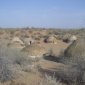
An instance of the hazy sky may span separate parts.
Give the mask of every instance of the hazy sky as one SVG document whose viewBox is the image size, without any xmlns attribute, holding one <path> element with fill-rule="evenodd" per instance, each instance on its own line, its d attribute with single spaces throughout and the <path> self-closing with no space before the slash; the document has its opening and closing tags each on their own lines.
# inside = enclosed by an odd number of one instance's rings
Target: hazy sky
<svg viewBox="0 0 85 85">
<path fill-rule="evenodd" d="M 0 0 L 0 27 L 25 27 L 29 26 L 38 27 L 47 27 L 64 28 L 70 28 L 75 27 L 73 28 L 85 27 L 85 0 Z"/>
</svg>

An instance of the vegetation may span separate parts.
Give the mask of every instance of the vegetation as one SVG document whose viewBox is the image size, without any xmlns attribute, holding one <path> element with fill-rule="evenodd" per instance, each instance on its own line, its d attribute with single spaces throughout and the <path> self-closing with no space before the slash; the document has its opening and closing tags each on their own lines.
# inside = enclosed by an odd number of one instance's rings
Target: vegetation
<svg viewBox="0 0 85 85">
<path fill-rule="evenodd" d="M 41 81 L 39 85 L 61 85 L 63 84 L 58 81 L 56 79 L 53 75 L 53 77 L 51 76 L 45 75 L 45 79 L 44 77 L 43 81 Z"/>
<path fill-rule="evenodd" d="M 71 63 L 78 63 L 84 61 L 85 61 L 85 39 L 78 39 L 78 40 L 73 42 L 66 50 L 64 53 L 65 58 L 66 57 L 71 61 L 73 62 Z"/>
<path fill-rule="evenodd" d="M 69 73 L 67 74 L 69 74 L 68 77 L 73 78 L 70 80 L 75 80 L 77 84 L 78 85 L 82 85 L 83 82 L 85 85 L 85 46 L 84 48 L 85 44 L 84 41 L 85 43 L 85 39 L 78 39 L 78 40 L 73 42 L 66 50 L 64 54 L 64 63 L 69 65 L 70 67 L 67 73 L 66 71 L 65 74 Z"/>
<path fill-rule="evenodd" d="M 8 66 L 9 63 L 8 60 L 7 60 L 0 56 L 0 81 L 3 82 L 9 80 L 11 80 L 13 77 L 12 72 Z"/>
<path fill-rule="evenodd" d="M 26 83 L 27 84 L 20 82 L 17 83 L 14 81 L 13 80 L 20 77 L 21 76 L 25 78 L 24 75 L 30 74 L 29 73 L 29 72 L 33 74 L 35 73 L 36 74 L 38 73 L 41 77 L 40 77 L 41 79 L 38 84 L 39 85 L 85 85 L 85 29 L 79 29 L 75 30 L 71 29 L 67 30 L 68 29 L 63 30 L 55 29 L 40 29 L 42 30 L 37 29 L 31 29 L 28 28 L 24 29 L 0 29 L 0 41 L 1 39 L 0 46 L 0 82 L 11 81 L 11 83 L 7 85 L 29 85 Z M 51 44 L 45 43 L 44 44 L 44 40 L 48 38 L 46 37 L 52 36 L 50 35 L 55 35 L 58 40 L 58 43 L 63 43 L 62 47 L 65 45 L 69 44 L 67 43 L 64 42 L 67 42 L 68 42 L 70 36 L 75 35 L 78 39 L 71 44 L 65 51 L 64 50 L 60 56 L 53 55 L 55 53 L 53 48 L 55 48 L 54 44 L 50 43 Z M 30 37 L 34 38 L 35 41 L 37 41 L 34 45 L 25 47 L 23 48 L 10 48 L 5 45 L 9 44 L 6 42 L 9 42 L 13 39 L 11 38 L 16 36 L 19 36 L 19 38 L 26 37 Z M 48 49 L 49 48 L 44 49 L 44 45 L 45 45 L 49 47 L 51 46 L 48 45 L 52 45 L 53 46 L 52 50 L 50 47 L 49 51 Z M 37 57 L 36 59 L 36 54 L 37 56 L 39 53 L 43 55 L 43 58 Z M 37 78 L 32 75 L 32 76 L 29 77 L 27 81 L 31 78 L 33 76 L 33 77 L 33 78 Z M 53 66 L 56 66 L 52 68 L 51 69 L 51 65 L 53 61 Z M 33 56 L 28 56 L 28 54 L 33 54 Z M 53 77 L 52 75 L 55 71 L 55 75 Z M 46 49 L 49 52 L 44 52 Z M 54 50 L 57 52 L 56 50 L 61 48 L 57 48 L 57 49 Z M 41 71 L 42 69 L 43 73 L 41 73 L 40 69 Z M 42 77 L 45 73 L 46 75 L 43 77 Z M 40 41 L 40 43 L 36 43 L 39 41 Z M 60 45 L 58 47 L 61 45 L 62 44 L 58 44 Z M 34 57 L 35 57 L 35 58 L 31 58 Z M 45 63 L 42 62 L 44 61 Z M 44 66 L 46 65 L 47 67 Z M 43 41 L 43 45 L 42 43 Z M 48 65 L 49 63 L 49 67 Z M 59 64 L 59 68 L 58 66 Z M 41 32 L 42 31 L 42 34 Z M 23 51 L 25 52 L 22 52 Z"/>
<path fill-rule="evenodd" d="M 19 70 L 23 71 L 21 70 L 25 68 L 22 67 L 25 67 L 29 65 L 31 65 L 32 61 L 31 63 L 31 59 L 26 57 L 26 55 L 22 54 L 20 51 L 12 49 L 2 46 L 0 46 L 0 81 L 3 82 L 8 80 L 12 80 L 15 76 L 18 73 L 13 73 L 17 71 L 17 68 L 19 72 Z M 18 68 L 16 66 L 17 64 Z"/>
<path fill-rule="evenodd" d="M 49 60 L 52 60 L 57 62 L 58 60 L 59 63 L 63 63 L 63 64 L 67 65 L 67 67 L 63 67 L 61 71 L 61 69 L 56 69 L 57 71 L 55 73 L 55 77 L 68 85 L 85 85 L 85 42 L 84 44 L 85 40 L 84 38 L 82 38 L 78 39 L 77 41 L 75 41 L 65 50 L 63 55 L 61 56 L 59 57 L 61 58 L 57 58 L 53 56 L 48 56 L 48 61 L 49 59 L 49 58 L 53 58 Z M 54 60 L 52 59 L 54 58 Z"/>
</svg>

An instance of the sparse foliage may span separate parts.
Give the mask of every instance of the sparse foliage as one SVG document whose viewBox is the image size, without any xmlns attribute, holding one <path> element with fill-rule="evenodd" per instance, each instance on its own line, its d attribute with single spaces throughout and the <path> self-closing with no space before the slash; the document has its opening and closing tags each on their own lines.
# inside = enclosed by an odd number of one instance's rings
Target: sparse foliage
<svg viewBox="0 0 85 85">
<path fill-rule="evenodd" d="M 45 79 L 44 77 L 43 81 L 41 81 L 39 85 L 62 85 L 59 81 L 55 80 L 57 79 L 51 76 L 45 75 Z"/>
</svg>

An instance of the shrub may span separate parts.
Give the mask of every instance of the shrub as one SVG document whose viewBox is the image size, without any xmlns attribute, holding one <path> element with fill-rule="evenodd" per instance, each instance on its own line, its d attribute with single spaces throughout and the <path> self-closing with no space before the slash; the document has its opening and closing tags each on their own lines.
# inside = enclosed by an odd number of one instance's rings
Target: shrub
<svg viewBox="0 0 85 85">
<path fill-rule="evenodd" d="M 75 41 L 65 50 L 63 59 L 65 60 L 61 60 L 65 62 L 64 63 L 69 65 L 71 67 L 67 70 L 69 71 L 63 72 L 65 74 L 65 78 L 67 74 L 67 79 L 69 82 L 69 76 L 71 81 L 75 80 L 77 83 L 77 85 L 82 85 L 83 82 L 85 85 L 85 75 L 84 77 L 85 73 L 85 39 L 77 39 L 79 40 Z"/>
<path fill-rule="evenodd" d="M 9 64 L 9 62 L 2 57 L 0 57 L 0 81 L 3 82 L 9 80 L 11 80 L 13 77 L 12 72 L 8 66 Z"/>
<path fill-rule="evenodd" d="M 14 76 L 18 76 L 16 75 L 19 70 L 20 70 L 21 72 L 24 67 L 25 65 L 25 67 L 31 64 L 32 63 L 30 58 L 29 58 L 24 54 L 19 51 L 20 50 L 8 48 L 5 46 L 0 46 L 0 81 L 3 82 L 8 80 L 12 80 L 11 79 L 16 77 Z M 17 73 L 14 73 L 15 72 Z"/>
<path fill-rule="evenodd" d="M 80 40 L 75 41 L 66 49 L 64 53 L 64 57 L 68 58 L 72 63 L 78 63 L 82 61 L 85 61 L 85 39 L 78 39 Z"/>
<path fill-rule="evenodd" d="M 51 76 L 45 75 L 45 79 L 44 77 L 43 81 L 41 81 L 39 85 L 63 85 L 58 81 L 55 80 L 57 79 Z"/>
<path fill-rule="evenodd" d="M 32 60 L 29 56 L 28 58 L 27 55 L 22 53 L 19 51 L 15 53 L 17 54 L 15 55 L 14 56 L 12 59 L 13 64 L 17 64 L 21 66 L 29 65 L 32 64 Z"/>
<path fill-rule="evenodd" d="M 66 57 L 85 57 L 85 39 L 80 39 L 75 41 L 66 49 L 65 54 Z"/>
<path fill-rule="evenodd" d="M 70 85 L 76 83 L 77 85 L 81 85 L 85 84 L 84 80 L 83 79 L 83 75 L 84 75 L 83 71 L 76 66 L 68 66 L 70 67 L 65 67 L 62 69 L 57 69 L 56 73 L 56 77 L 62 81 L 63 82 L 67 84 L 68 85 Z"/>
</svg>

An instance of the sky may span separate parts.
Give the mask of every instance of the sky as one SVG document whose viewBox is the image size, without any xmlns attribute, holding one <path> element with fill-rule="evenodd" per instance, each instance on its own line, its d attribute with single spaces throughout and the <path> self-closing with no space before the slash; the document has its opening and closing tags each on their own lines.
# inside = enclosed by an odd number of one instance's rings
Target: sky
<svg viewBox="0 0 85 85">
<path fill-rule="evenodd" d="M 38 27 L 55 28 L 84 28 L 85 26 L 85 0 L 0 0 L 0 27 Z"/>
</svg>

